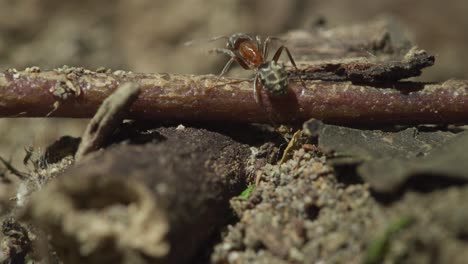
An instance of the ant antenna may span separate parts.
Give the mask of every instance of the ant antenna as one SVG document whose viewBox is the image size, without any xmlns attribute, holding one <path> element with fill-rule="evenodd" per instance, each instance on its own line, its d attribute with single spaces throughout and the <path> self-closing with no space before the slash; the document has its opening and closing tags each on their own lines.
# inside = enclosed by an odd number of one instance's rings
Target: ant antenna
<svg viewBox="0 0 468 264">
<path fill-rule="evenodd" d="M 184 46 L 191 46 L 195 44 L 199 44 L 203 42 L 213 42 L 222 39 L 227 39 L 230 37 L 225 35 L 219 35 L 221 36 L 216 36 L 211 38 L 205 39 L 201 39 L 188 41 L 184 43 Z"/>
</svg>

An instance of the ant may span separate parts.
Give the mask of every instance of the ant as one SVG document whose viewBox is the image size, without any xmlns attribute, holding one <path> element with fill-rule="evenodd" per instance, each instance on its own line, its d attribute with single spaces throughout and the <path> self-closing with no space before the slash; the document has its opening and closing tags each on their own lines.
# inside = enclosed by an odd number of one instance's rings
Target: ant
<svg viewBox="0 0 468 264">
<path fill-rule="evenodd" d="M 283 45 L 278 48 L 271 61 L 267 61 L 269 49 L 269 45 L 272 40 L 277 40 L 278 38 L 269 36 L 262 42 L 260 36 L 255 36 L 255 38 L 250 35 L 243 33 L 236 33 L 229 36 L 219 36 L 211 39 L 210 41 L 215 41 L 219 39 L 228 38 L 226 48 L 216 48 L 209 51 L 224 54 L 231 56 L 214 83 L 218 82 L 221 76 L 225 74 L 234 61 L 237 61 L 242 68 L 255 71 L 254 84 L 254 97 L 257 104 L 260 100 L 260 92 L 257 88 L 260 83 L 265 90 L 271 94 L 277 96 L 285 95 L 288 91 L 289 77 L 284 65 L 277 62 L 284 49 L 287 54 L 289 59 L 296 71 L 299 71 L 293 58 L 288 48 Z M 300 82 L 305 88 L 305 83 L 299 75 Z"/>
</svg>

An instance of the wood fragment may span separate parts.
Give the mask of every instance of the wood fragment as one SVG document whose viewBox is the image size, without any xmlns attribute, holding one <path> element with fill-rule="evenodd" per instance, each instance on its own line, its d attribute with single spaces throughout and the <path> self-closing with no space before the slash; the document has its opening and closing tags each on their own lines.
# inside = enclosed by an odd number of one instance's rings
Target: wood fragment
<svg viewBox="0 0 468 264">
<path fill-rule="evenodd" d="M 116 128 L 123 120 L 130 106 L 137 98 L 140 91 L 138 86 L 134 83 L 124 83 L 111 95 L 103 101 L 96 114 L 89 123 L 82 137 L 80 145 L 75 156 L 75 160 L 78 162 L 86 155 L 91 152 L 101 148 L 105 140 Z"/>
<path fill-rule="evenodd" d="M 435 57 L 413 45 L 404 33 L 405 29 L 395 20 L 384 18 L 379 18 L 364 24 L 346 25 L 331 28 L 323 27 L 313 30 L 302 30 L 290 31 L 282 37 L 288 40 L 287 44 L 297 60 L 301 75 L 305 78 L 314 80 L 335 81 L 347 81 L 373 83 L 382 82 L 395 82 L 403 79 L 420 75 L 422 69 L 433 65 Z"/>
<path fill-rule="evenodd" d="M 401 58 L 397 58 L 387 61 L 373 61 L 365 58 L 342 59 L 327 61 L 321 61 L 301 62 L 298 66 L 300 71 L 292 75 L 300 74 L 303 79 L 330 81 L 350 81 L 358 83 L 365 83 L 369 84 L 387 82 L 396 82 L 402 79 L 418 76 L 421 74 L 422 69 L 433 65 L 435 60 L 434 56 L 430 55 L 425 51 L 414 47 L 406 54 Z"/>
<path fill-rule="evenodd" d="M 361 24 L 343 25 L 335 27 L 321 27 L 310 30 L 297 30 L 289 31 L 281 37 L 286 39 L 288 47 L 292 50 L 295 57 L 300 61 L 318 61 L 342 59 L 367 58 L 371 62 L 394 61 L 403 56 L 412 48 L 413 44 L 406 34 L 406 29 L 402 24 L 395 20 L 386 18 L 378 18 L 373 21 L 367 21 Z"/>
<path fill-rule="evenodd" d="M 297 130 L 293 135 L 283 153 L 282 157 L 278 163 L 280 165 L 287 161 L 292 156 L 293 152 L 297 147 L 299 139 L 302 135 L 302 130 Z"/>
</svg>

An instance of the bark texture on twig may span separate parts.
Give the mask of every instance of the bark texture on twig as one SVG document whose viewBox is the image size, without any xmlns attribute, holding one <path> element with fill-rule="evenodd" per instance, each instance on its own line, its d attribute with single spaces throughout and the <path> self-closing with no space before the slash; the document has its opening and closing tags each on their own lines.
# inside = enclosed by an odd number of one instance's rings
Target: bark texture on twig
<svg viewBox="0 0 468 264">
<path fill-rule="evenodd" d="M 87 154 L 100 148 L 106 139 L 116 128 L 122 121 L 128 110 L 131 104 L 135 101 L 139 93 L 139 87 L 133 83 L 125 83 L 118 88 L 113 94 L 106 98 L 91 121 L 89 123 L 81 140 L 81 142 L 75 156 L 75 160 L 79 161 Z"/>
<path fill-rule="evenodd" d="M 451 123 L 468 122 L 468 81 L 460 80 L 451 80 L 437 84 L 411 83 L 396 83 L 381 87 L 355 84 L 348 82 L 306 81 L 306 88 L 295 82 L 291 82 L 289 94 L 279 97 L 270 97 L 262 90 L 262 104 L 256 104 L 253 94 L 253 81 L 238 81 L 223 78 L 222 82 L 234 82 L 229 84 L 213 87 L 215 77 L 211 75 L 203 76 L 156 74 L 138 74 L 122 72 L 115 72 L 111 74 L 93 72 L 79 68 L 38 73 L 10 71 L 0 75 L 0 116 L 7 117 L 42 117 L 48 114 L 57 100 L 61 102 L 59 107 L 50 115 L 60 117 L 89 118 L 93 116 L 99 106 L 121 83 L 130 82 L 138 84 L 141 88 L 141 93 L 130 109 L 127 117 L 137 119 L 193 121 L 218 121 L 275 123 L 297 123 L 313 118 L 328 122 L 344 124 L 407 124 L 430 123 Z M 68 78 L 72 73 L 75 78 Z M 60 90 L 66 93 L 55 93 Z"/>
<path fill-rule="evenodd" d="M 142 263 L 184 263 L 194 256 L 216 229 L 224 225 L 229 220 L 230 210 L 228 202 L 231 197 L 240 193 L 245 186 L 245 174 L 244 163 L 250 155 L 249 147 L 220 134 L 200 129 L 182 128 L 162 128 L 152 132 L 166 139 L 160 142 L 141 145 L 120 144 L 97 154 L 90 153 L 82 162 L 48 185 L 32 199 L 26 211 L 32 220 L 48 230 L 54 247 L 59 253 L 64 263 L 134 263 L 139 258 Z"/>
</svg>

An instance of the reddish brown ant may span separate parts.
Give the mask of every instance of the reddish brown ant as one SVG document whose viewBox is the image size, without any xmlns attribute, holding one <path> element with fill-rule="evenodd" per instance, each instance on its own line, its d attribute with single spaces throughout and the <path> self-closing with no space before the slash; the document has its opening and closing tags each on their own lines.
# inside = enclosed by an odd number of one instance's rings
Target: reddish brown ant
<svg viewBox="0 0 468 264">
<path fill-rule="evenodd" d="M 285 50 L 291 63 L 297 72 L 299 71 L 293 58 L 288 48 L 283 45 L 278 48 L 271 61 L 267 61 L 270 42 L 278 38 L 273 37 L 268 37 L 262 42 L 260 36 L 255 36 L 255 38 L 250 35 L 243 33 L 235 33 L 228 37 L 222 36 L 211 39 L 213 41 L 224 38 L 228 38 L 226 48 L 217 48 L 210 50 L 213 52 L 225 54 L 231 57 L 229 61 L 225 65 L 221 72 L 216 79 L 216 84 L 224 73 L 225 74 L 234 61 L 237 61 L 242 68 L 255 71 L 254 84 L 254 97 L 257 103 L 261 100 L 258 88 L 258 81 L 266 91 L 271 94 L 279 96 L 287 93 L 289 81 L 288 74 L 283 64 L 279 64 L 278 60 L 284 50 Z M 305 86 L 305 83 L 299 75 L 302 85 Z"/>
</svg>

